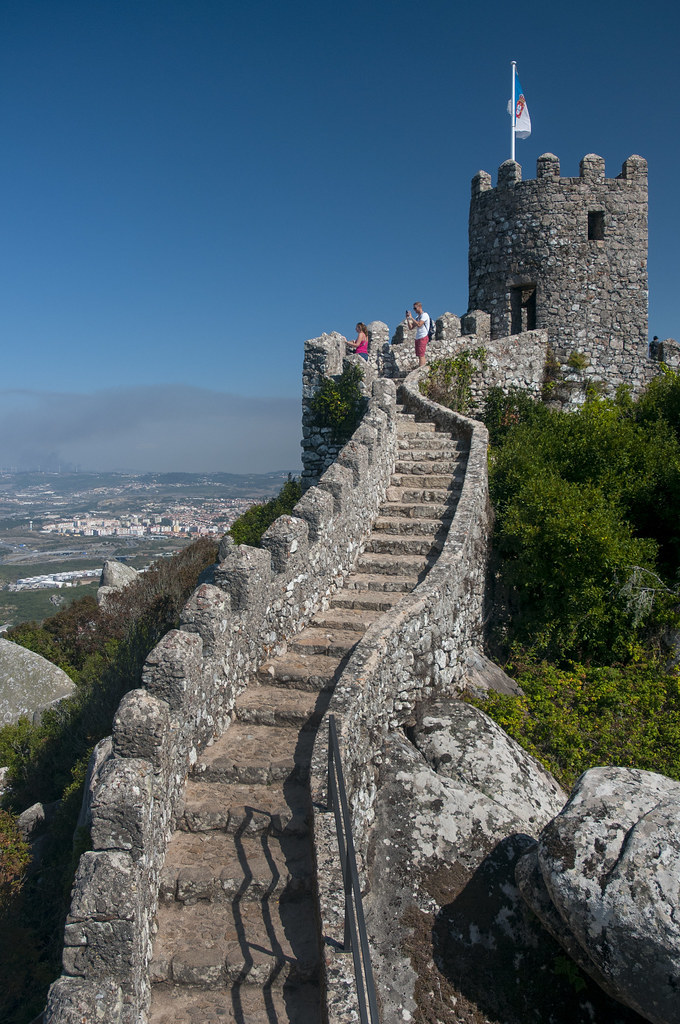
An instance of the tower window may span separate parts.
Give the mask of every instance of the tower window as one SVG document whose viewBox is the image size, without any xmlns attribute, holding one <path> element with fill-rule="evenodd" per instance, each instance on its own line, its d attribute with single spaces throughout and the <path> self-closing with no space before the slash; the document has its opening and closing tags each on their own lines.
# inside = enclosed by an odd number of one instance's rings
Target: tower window
<svg viewBox="0 0 680 1024">
<path fill-rule="evenodd" d="M 588 240 L 604 240 L 604 211 L 588 211 Z"/>
<path fill-rule="evenodd" d="M 511 287 L 510 291 L 511 334 L 518 334 L 528 330 L 536 330 L 536 287 L 533 283 L 525 286 Z"/>
</svg>

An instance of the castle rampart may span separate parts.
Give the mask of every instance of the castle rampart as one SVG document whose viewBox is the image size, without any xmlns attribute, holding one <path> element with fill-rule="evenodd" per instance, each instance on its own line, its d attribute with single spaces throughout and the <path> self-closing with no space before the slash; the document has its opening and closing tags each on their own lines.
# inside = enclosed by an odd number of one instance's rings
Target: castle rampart
<svg viewBox="0 0 680 1024">
<path fill-rule="evenodd" d="M 618 178 L 606 179 L 604 160 L 592 153 L 582 158 L 579 178 L 561 178 L 559 159 L 551 153 L 538 158 L 536 179 L 523 181 L 519 164 L 508 160 L 499 168 L 496 188 L 492 188 L 490 175 L 482 170 L 473 178 L 469 223 L 469 306 L 491 314 L 491 338 L 511 336 L 536 328 L 545 329 L 559 362 L 566 363 L 572 353 L 579 353 L 579 362 L 587 376 L 611 392 L 620 384 L 627 384 L 637 394 L 658 369 L 647 356 L 647 163 L 639 156 L 628 157 Z"/>
<path fill-rule="evenodd" d="M 98 770 L 92 806 L 92 850 L 81 856 L 65 931 L 64 974 L 51 988 L 45 1020 L 49 1024 L 79 1024 L 83 1019 L 118 1024 L 145 1024 L 150 992 L 149 961 L 160 874 L 170 833 L 180 810 L 184 783 L 199 750 L 229 727 L 235 698 L 268 655 L 285 652 L 287 639 L 304 628 L 354 564 L 384 496 L 395 464 L 395 387 L 391 381 L 375 382 L 361 425 L 316 486 L 306 491 L 291 516 L 282 516 L 267 530 L 260 549 L 223 543 L 213 582 L 199 585 L 182 612 L 180 628 L 167 634 L 147 658 L 143 674 L 144 688 L 126 694 L 114 719 L 112 754 Z"/>
</svg>

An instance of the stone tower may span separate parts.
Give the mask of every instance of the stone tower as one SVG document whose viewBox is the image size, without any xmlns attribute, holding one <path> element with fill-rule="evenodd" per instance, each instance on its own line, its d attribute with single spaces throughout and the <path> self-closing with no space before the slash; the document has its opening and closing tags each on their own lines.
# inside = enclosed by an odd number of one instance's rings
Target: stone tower
<svg viewBox="0 0 680 1024">
<path fill-rule="evenodd" d="M 563 364 L 576 351 L 589 376 L 603 381 L 609 391 L 626 382 L 636 393 L 648 378 L 647 207 L 647 162 L 635 155 L 625 160 L 619 177 L 607 180 L 603 158 L 590 153 L 581 160 L 579 178 L 561 178 L 559 159 L 551 153 L 538 158 L 536 180 L 522 181 L 520 164 L 508 160 L 499 167 L 497 187 L 492 188 L 490 175 L 482 170 L 473 178 L 469 223 L 469 307 L 490 313 L 492 337 L 504 337 L 535 328 L 545 328 L 555 354 Z"/>
</svg>

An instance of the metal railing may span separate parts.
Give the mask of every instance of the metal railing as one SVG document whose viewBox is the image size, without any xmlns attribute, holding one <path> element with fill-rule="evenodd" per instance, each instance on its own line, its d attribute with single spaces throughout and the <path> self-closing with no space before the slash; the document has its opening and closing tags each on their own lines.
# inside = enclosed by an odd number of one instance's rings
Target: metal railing
<svg viewBox="0 0 680 1024">
<path fill-rule="evenodd" d="M 328 777 L 328 811 L 333 810 L 339 847 L 345 899 L 344 951 L 352 950 L 361 1024 L 379 1024 L 376 995 L 367 936 L 348 805 L 340 755 L 335 717 L 331 713 L 329 720 Z"/>
</svg>

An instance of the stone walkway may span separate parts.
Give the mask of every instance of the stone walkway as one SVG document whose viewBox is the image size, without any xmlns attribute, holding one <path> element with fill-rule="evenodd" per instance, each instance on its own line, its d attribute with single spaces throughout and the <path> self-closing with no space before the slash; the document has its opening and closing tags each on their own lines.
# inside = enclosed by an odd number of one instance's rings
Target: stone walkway
<svg viewBox="0 0 680 1024">
<path fill-rule="evenodd" d="M 388 492 L 362 556 L 325 613 L 320 613 L 290 643 L 286 654 L 262 665 L 257 676 L 236 700 L 232 727 L 200 756 L 187 782 L 183 818 L 170 843 L 162 879 L 152 966 L 151 1024 L 309 1024 L 322 1021 L 319 975 L 321 944 L 317 919 L 308 785 L 309 765 L 316 730 L 349 655 L 370 624 L 421 581 L 441 550 L 462 484 L 466 462 L 465 445 L 402 412 L 398 418 L 398 459 Z"/>
</svg>

